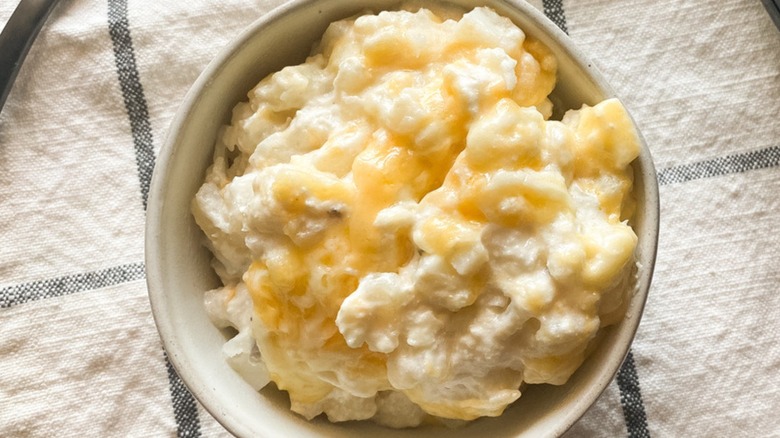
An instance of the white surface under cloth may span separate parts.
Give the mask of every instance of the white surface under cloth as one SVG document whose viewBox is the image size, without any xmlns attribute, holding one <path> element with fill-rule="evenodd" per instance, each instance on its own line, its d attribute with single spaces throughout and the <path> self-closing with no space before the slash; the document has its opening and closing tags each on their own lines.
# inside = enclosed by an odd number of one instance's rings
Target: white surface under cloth
<svg viewBox="0 0 780 438">
<path fill-rule="evenodd" d="M 227 436 L 227 432 L 197 404 L 168 365 L 151 317 L 144 279 L 143 236 L 145 201 L 153 162 L 171 119 L 187 90 L 211 58 L 242 29 L 281 0 L 190 0 L 186 2 L 61 0 L 34 43 L 0 118 L 0 437 L 89 436 Z M 758 0 L 680 2 L 676 0 L 551 0 L 536 2 L 600 68 L 634 116 L 653 153 L 661 181 L 661 235 L 655 279 L 632 351 L 610 388 L 568 435 L 572 437 L 780 436 L 780 80 L 780 34 Z M 0 27 L 8 20 L 17 1 L 0 1 Z"/>
</svg>

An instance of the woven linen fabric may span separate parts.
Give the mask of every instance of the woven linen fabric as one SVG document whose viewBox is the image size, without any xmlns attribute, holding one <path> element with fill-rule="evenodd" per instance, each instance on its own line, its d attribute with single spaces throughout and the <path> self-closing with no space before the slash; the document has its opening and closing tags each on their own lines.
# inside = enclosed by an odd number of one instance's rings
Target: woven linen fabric
<svg viewBox="0 0 780 438">
<path fill-rule="evenodd" d="M 212 437 L 229 435 L 192 397 L 167 361 L 152 319 L 144 280 L 143 231 L 147 194 L 157 152 L 181 99 L 208 62 L 247 25 L 279 4 L 281 0 L 189 0 L 185 2 L 142 0 L 60 0 L 32 47 L 0 118 L 0 437 L 96 436 L 153 436 Z M 655 158 L 661 186 L 661 230 L 656 274 L 636 340 L 616 379 L 583 418 L 567 433 L 567 437 L 737 437 L 780 436 L 780 96 L 780 35 L 758 0 L 570 0 L 534 1 L 598 66 L 633 115 Z M 0 1 L 0 27 L 5 25 L 18 1 Z"/>
</svg>

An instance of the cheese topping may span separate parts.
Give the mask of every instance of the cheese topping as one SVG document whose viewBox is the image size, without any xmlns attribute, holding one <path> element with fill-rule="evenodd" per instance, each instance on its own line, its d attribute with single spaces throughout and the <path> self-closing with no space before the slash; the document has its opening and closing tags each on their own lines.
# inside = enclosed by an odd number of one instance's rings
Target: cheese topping
<svg viewBox="0 0 780 438">
<path fill-rule="evenodd" d="M 314 53 L 303 64 L 285 68 L 261 81 L 234 110 L 231 124 L 225 128 L 204 182 L 193 203 L 193 213 L 214 255 L 214 266 L 225 286 L 205 294 L 206 307 L 216 325 L 238 330 L 223 350 L 229 363 L 258 390 L 271 381 L 290 395 L 292 409 L 310 419 L 324 412 L 333 421 L 370 419 L 394 427 L 413 426 L 432 418 L 465 420 L 498 415 L 519 396 L 522 383 L 564 384 L 580 364 L 600 327 L 621 319 L 633 282 L 635 234 L 627 222 L 633 210 L 631 162 L 639 155 L 638 136 L 623 106 L 614 99 L 567 113 L 561 121 L 550 120 L 552 106 L 548 97 L 555 84 L 556 60 L 545 46 L 529 38 L 509 20 L 486 8 L 477 8 L 456 19 L 444 19 L 427 10 L 385 12 L 332 23 Z"/>
</svg>

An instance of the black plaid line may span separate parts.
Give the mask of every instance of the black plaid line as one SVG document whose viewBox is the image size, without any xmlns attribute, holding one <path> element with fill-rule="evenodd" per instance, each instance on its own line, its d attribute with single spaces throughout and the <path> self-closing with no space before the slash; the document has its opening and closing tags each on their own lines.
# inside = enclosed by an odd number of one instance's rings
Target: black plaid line
<svg viewBox="0 0 780 438">
<path fill-rule="evenodd" d="M 630 350 L 617 375 L 617 379 L 620 395 L 620 400 L 622 407 L 629 437 L 632 438 L 651 438 L 647 426 L 647 421 L 639 384 L 639 380 L 634 361 L 633 354 Z"/>
<path fill-rule="evenodd" d="M 780 166 L 780 146 L 773 146 L 763 149 L 737 154 L 666 168 L 658 172 L 659 185 L 664 185 L 687 182 L 688 181 L 737 173 L 743 173 L 748 171 Z"/>
<path fill-rule="evenodd" d="M 543 0 L 543 10 L 544 14 L 560 28 L 563 32 L 568 34 L 568 32 L 565 14 L 563 6 L 563 0 Z"/>
<path fill-rule="evenodd" d="M 649 438 L 646 417 L 639 387 L 639 382 L 633 359 L 633 354 L 629 351 L 628 356 L 620 368 L 617 379 L 620 390 L 620 399 L 624 414 L 629 438 Z M 566 18 L 563 6 L 563 0 L 543 0 L 543 13 L 560 28 L 564 33 L 568 33 Z"/>
<path fill-rule="evenodd" d="M 175 418 L 177 425 L 177 435 L 181 438 L 195 438 L 201 436 L 197 407 L 194 399 L 178 375 L 168 359 L 167 353 L 164 352 L 166 367 L 170 385 L 170 389 Z"/>
<path fill-rule="evenodd" d="M 115 59 L 122 94 L 129 118 L 136 155 L 136 162 L 138 170 L 143 205 L 146 210 L 150 182 L 155 162 L 152 131 L 149 119 L 147 105 L 137 69 L 127 15 L 127 5 L 126 0 L 108 0 L 108 13 L 109 31 L 114 49 Z"/>
<path fill-rule="evenodd" d="M 134 263 L 95 271 L 11 286 L 0 289 L 0 308 L 7 308 L 35 300 L 57 297 L 121 284 L 145 278 L 145 269 L 143 263 Z"/>
<path fill-rule="evenodd" d="M 136 63 L 127 14 L 127 0 L 108 0 L 108 26 L 113 46 L 118 77 L 131 127 L 144 211 L 147 207 L 147 200 L 155 161 L 152 131 L 147 106 Z M 172 367 L 164 351 L 172 403 L 179 437 L 199 437 L 201 433 L 196 402 Z"/>
</svg>

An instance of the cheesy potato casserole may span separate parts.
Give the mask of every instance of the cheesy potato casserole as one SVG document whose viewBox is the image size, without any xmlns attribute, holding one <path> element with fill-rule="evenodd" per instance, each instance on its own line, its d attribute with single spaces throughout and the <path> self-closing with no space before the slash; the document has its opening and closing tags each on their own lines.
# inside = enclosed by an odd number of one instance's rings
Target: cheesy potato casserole
<svg viewBox="0 0 780 438">
<path fill-rule="evenodd" d="M 311 56 L 301 65 L 287 67 L 263 79 L 233 111 L 232 120 L 218 140 L 213 162 L 191 208 L 214 256 L 213 264 L 224 286 L 205 294 L 205 306 L 215 325 L 236 330 L 223 349 L 228 362 L 257 390 L 272 382 L 289 394 L 292 410 L 310 419 L 324 412 L 331 421 L 370 419 L 392 427 L 410 427 L 429 421 L 469 420 L 498 414 L 519 397 L 524 384 L 564 384 L 581 363 L 600 328 L 620 320 L 634 285 L 636 235 L 628 223 L 633 211 L 631 162 L 639 155 L 636 129 L 620 102 L 613 99 L 567 112 L 561 121 L 551 120 L 552 104 L 548 98 L 556 83 L 556 61 L 547 48 L 489 8 L 478 8 L 459 16 L 442 16 L 425 9 L 365 15 L 331 24 Z"/>
</svg>

